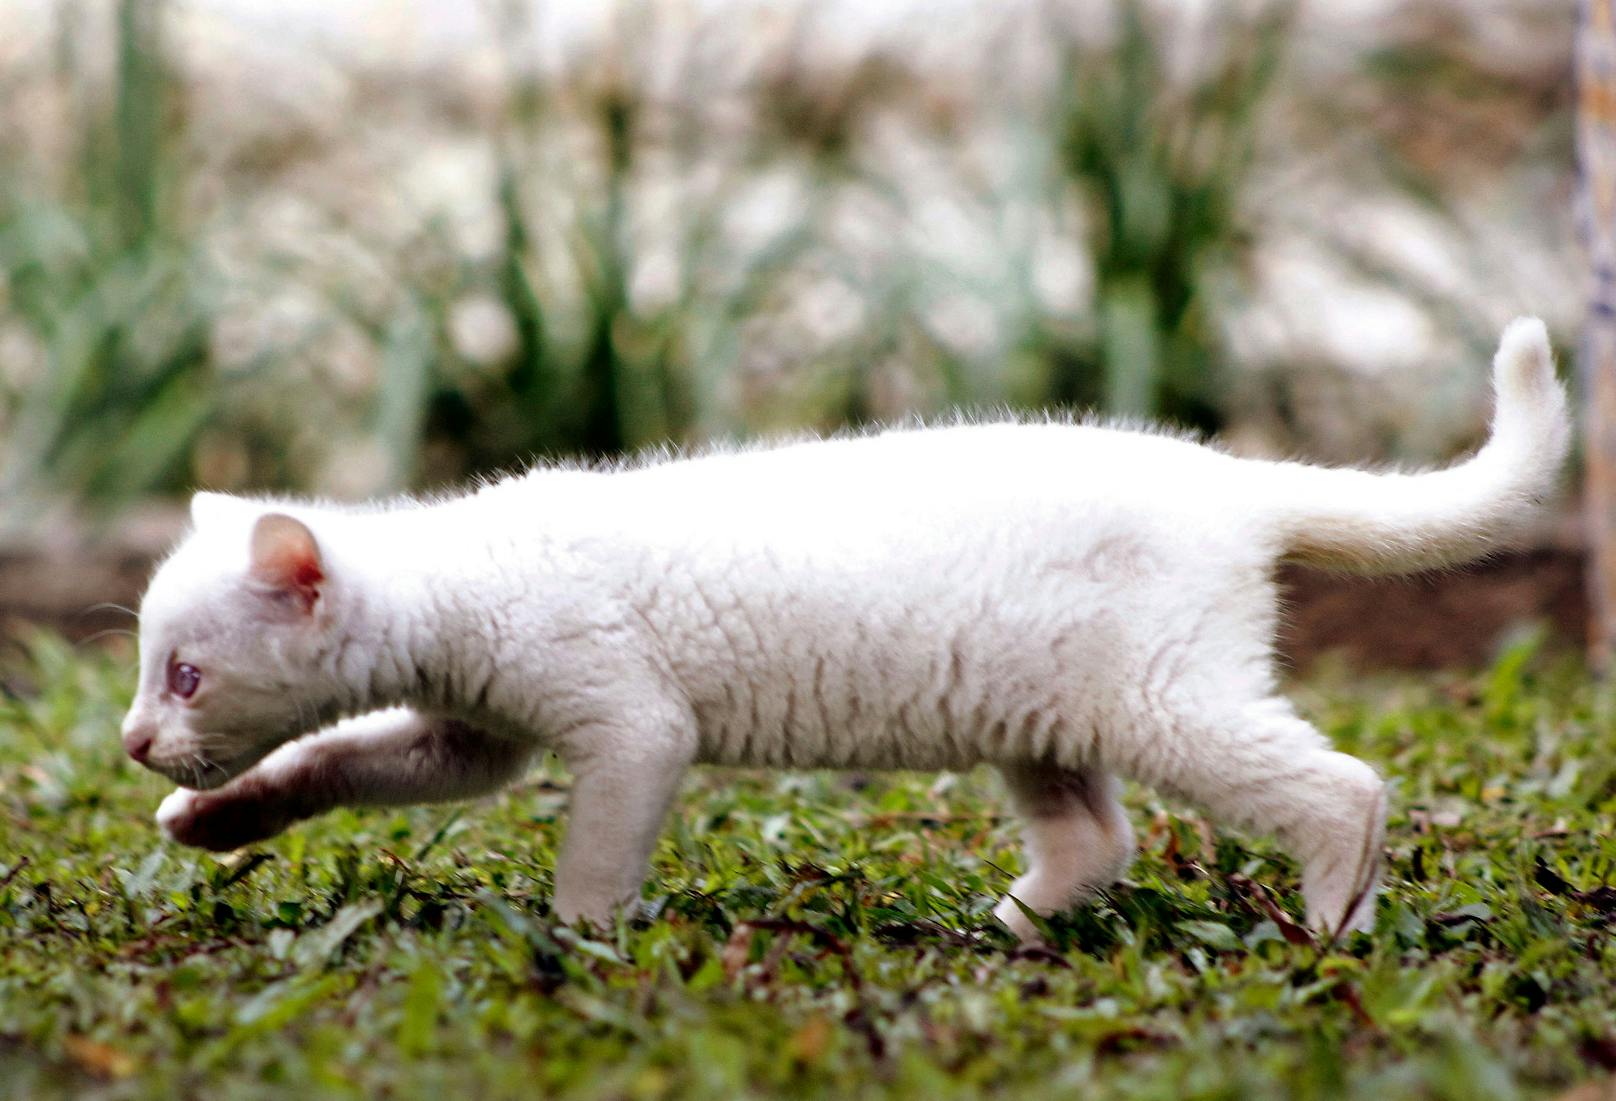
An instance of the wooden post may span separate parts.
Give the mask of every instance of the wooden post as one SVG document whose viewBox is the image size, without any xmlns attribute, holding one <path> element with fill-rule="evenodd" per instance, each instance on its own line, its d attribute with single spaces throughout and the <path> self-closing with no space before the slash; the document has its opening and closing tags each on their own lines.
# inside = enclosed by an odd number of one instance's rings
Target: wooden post
<svg viewBox="0 0 1616 1101">
<path fill-rule="evenodd" d="M 1581 0 L 1576 54 L 1579 100 L 1577 135 L 1581 175 L 1581 216 L 1590 265 L 1589 298 L 1578 363 L 1584 406 L 1584 505 L 1587 543 L 1590 660 L 1597 670 L 1610 673 L 1616 650 L 1616 0 Z"/>
</svg>

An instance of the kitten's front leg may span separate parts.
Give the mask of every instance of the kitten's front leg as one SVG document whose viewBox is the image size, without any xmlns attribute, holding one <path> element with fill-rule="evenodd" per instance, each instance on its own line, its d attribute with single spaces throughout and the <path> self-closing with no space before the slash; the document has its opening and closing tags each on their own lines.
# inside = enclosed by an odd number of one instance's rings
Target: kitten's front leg
<svg viewBox="0 0 1616 1101">
<path fill-rule="evenodd" d="M 330 729 L 280 747 L 252 769 L 212 791 L 175 790 L 158 806 L 157 822 L 176 842 L 217 851 L 227 851 L 277 834 L 295 822 L 343 805 L 390 805 L 459 800 L 493 792 L 519 775 L 532 753 L 529 746 L 490 736 L 459 721 L 426 716 L 404 710 L 389 710 L 346 721 Z"/>
<path fill-rule="evenodd" d="M 659 726 L 593 728 L 573 741 L 574 752 L 562 752 L 573 778 L 566 835 L 557 861 L 553 910 L 563 922 L 582 920 L 608 924 L 618 910 L 636 899 L 647 872 L 650 855 L 680 780 L 693 755 L 691 728 L 677 721 Z"/>
</svg>

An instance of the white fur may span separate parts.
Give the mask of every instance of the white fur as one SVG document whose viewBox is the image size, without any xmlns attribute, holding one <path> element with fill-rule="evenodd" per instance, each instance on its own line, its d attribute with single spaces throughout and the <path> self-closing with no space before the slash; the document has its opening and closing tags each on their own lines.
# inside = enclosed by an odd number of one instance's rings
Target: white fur
<svg viewBox="0 0 1616 1101">
<path fill-rule="evenodd" d="M 359 511 L 198 496 L 195 531 L 156 575 L 142 609 L 142 683 L 125 730 L 157 734 L 147 764 L 193 786 L 165 800 L 159 821 L 181 841 L 230 848 L 336 804 L 461 799 L 502 786 L 541 748 L 555 749 L 574 771 L 572 819 L 557 873 L 556 911 L 599 920 L 636 895 L 660 823 L 686 765 L 951 769 L 997 764 L 1027 822 L 1030 867 L 1011 892 L 1036 913 L 1053 913 L 1123 873 L 1134 847 L 1114 777 L 1131 777 L 1201 804 L 1222 821 L 1275 831 L 1302 860 L 1310 920 L 1326 931 L 1370 925 L 1384 811 L 1383 784 L 1370 766 L 1337 752 L 1276 693 L 1271 648 L 1277 612 L 1272 569 L 1284 557 L 1380 573 L 1458 562 L 1494 546 L 1552 486 L 1567 449 L 1568 417 L 1540 322 L 1512 324 L 1497 357 L 1493 439 L 1467 464 L 1414 476 L 1245 461 L 1173 436 L 1062 424 L 989 424 L 906 430 L 598 471 L 539 469 L 460 498 Z M 298 518 L 317 540 L 323 578 L 312 610 L 301 616 L 246 577 L 253 524 L 269 511 Z M 202 669 L 204 689 L 186 703 L 163 688 L 171 657 Z M 1033 929 L 1009 898 L 996 913 L 1024 937 Z M 335 719 L 394 707 L 304 739 L 291 740 Z"/>
</svg>

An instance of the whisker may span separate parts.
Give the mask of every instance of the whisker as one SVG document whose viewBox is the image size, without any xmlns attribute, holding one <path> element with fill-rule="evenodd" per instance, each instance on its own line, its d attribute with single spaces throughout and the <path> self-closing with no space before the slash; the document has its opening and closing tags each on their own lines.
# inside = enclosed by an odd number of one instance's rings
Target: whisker
<svg viewBox="0 0 1616 1101">
<path fill-rule="evenodd" d="M 140 617 L 137 611 L 126 606 L 113 602 L 102 602 L 89 606 L 83 610 L 83 614 L 87 614 L 102 610 L 113 610 L 122 612 L 129 615 L 138 621 Z"/>
<path fill-rule="evenodd" d="M 80 647 L 87 646 L 105 637 L 116 635 L 121 635 L 139 640 L 138 632 L 125 628 L 112 627 L 104 629 L 78 641 L 75 646 Z"/>
<path fill-rule="evenodd" d="M 298 715 L 297 723 L 301 734 L 313 733 L 318 726 L 318 709 L 314 707 L 301 695 L 293 695 L 293 701 L 296 706 Z M 305 705 L 310 715 L 305 715 Z"/>
</svg>

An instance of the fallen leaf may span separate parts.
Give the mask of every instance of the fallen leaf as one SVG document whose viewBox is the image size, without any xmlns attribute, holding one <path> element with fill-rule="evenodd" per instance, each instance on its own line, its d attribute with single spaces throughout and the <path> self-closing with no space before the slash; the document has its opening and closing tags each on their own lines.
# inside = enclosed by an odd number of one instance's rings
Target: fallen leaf
<svg viewBox="0 0 1616 1101">
<path fill-rule="evenodd" d="M 136 1071 L 136 1062 L 133 1056 L 101 1042 L 77 1035 L 68 1035 L 63 1042 L 64 1050 L 84 1070 L 100 1078 L 127 1078 Z"/>
<path fill-rule="evenodd" d="M 1607 1072 L 1616 1071 L 1616 1035 L 1608 1035 L 1584 1038 L 1578 1045 L 1578 1053 L 1586 1061 Z"/>
<path fill-rule="evenodd" d="M 1357 987 L 1353 983 L 1341 982 L 1333 988 L 1332 995 L 1335 999 L 1347 1005 L 1360 1025 L 1366 1028 L 1378 1031 L 1378 1026 L 1363 1004 Z"/>
<path fill-rule="evenodd" d="M 751 945 L 755 934 L 755 927 L 744 922 L 735 928 L 719 955 L 726 979 L 733 981 L 748 963 Z"/>
<path fill-rule="evenodd" d="M 1579 894 L 1579 900 L 1603 913 L 1610 913 L 1616 910 L 1616 888 L 1607 885 Z"/>
<path fill-rule="evenodd" d="M 1007 954 L 1007 959 L 1014 961 L 1038 961 L 1069 970 L 1073 966 L 1067 959 L 1046 945 L 1035 943 L 1026 943 L 1020 945 Z"/>
<path fill-rule="evenodd" d="M 802 1024 L 791 1036 L 788 1043 L 789 1051 L 794 1058 L 803 1063 L 814 1063 L 820 1060 L 827 1048 L 833 1032 L 831 1022 L 823 1016 L 814 1016 Z"/>
<path fill-rule="evenodd" d="M 1549 867 L 1542 859 L 1538 857 L 1534 872 L 1534 878 L 1538 885 L 1551 894 L 1558 896 L 1568 894 L 1571 890 L 1570 884 Z"/>
<path fill-rule="evenodd" d="M 1311 931 L 1296 922 L 1271 898 L 1266 890 L 1247 876 L 1238 873 L 1228 876 L 1228 883 L 1250 901 L 1254 902 L 1259 910 L 1275 925 L 1286 942 L 1298 946 L 1317 946 L 1317 940 Z"/>
<path fill-rule="evenodd" d="M 1121 1055 L 1147 1048 L 1163 1048 L 1175 1045 L 1179 1041 L 1171 1035 L 1137 1026 L 1131 1026 L 1106 1033 L 1098 1038 L 1095 1044 L 1096 1055 Z"/>
</svg>

